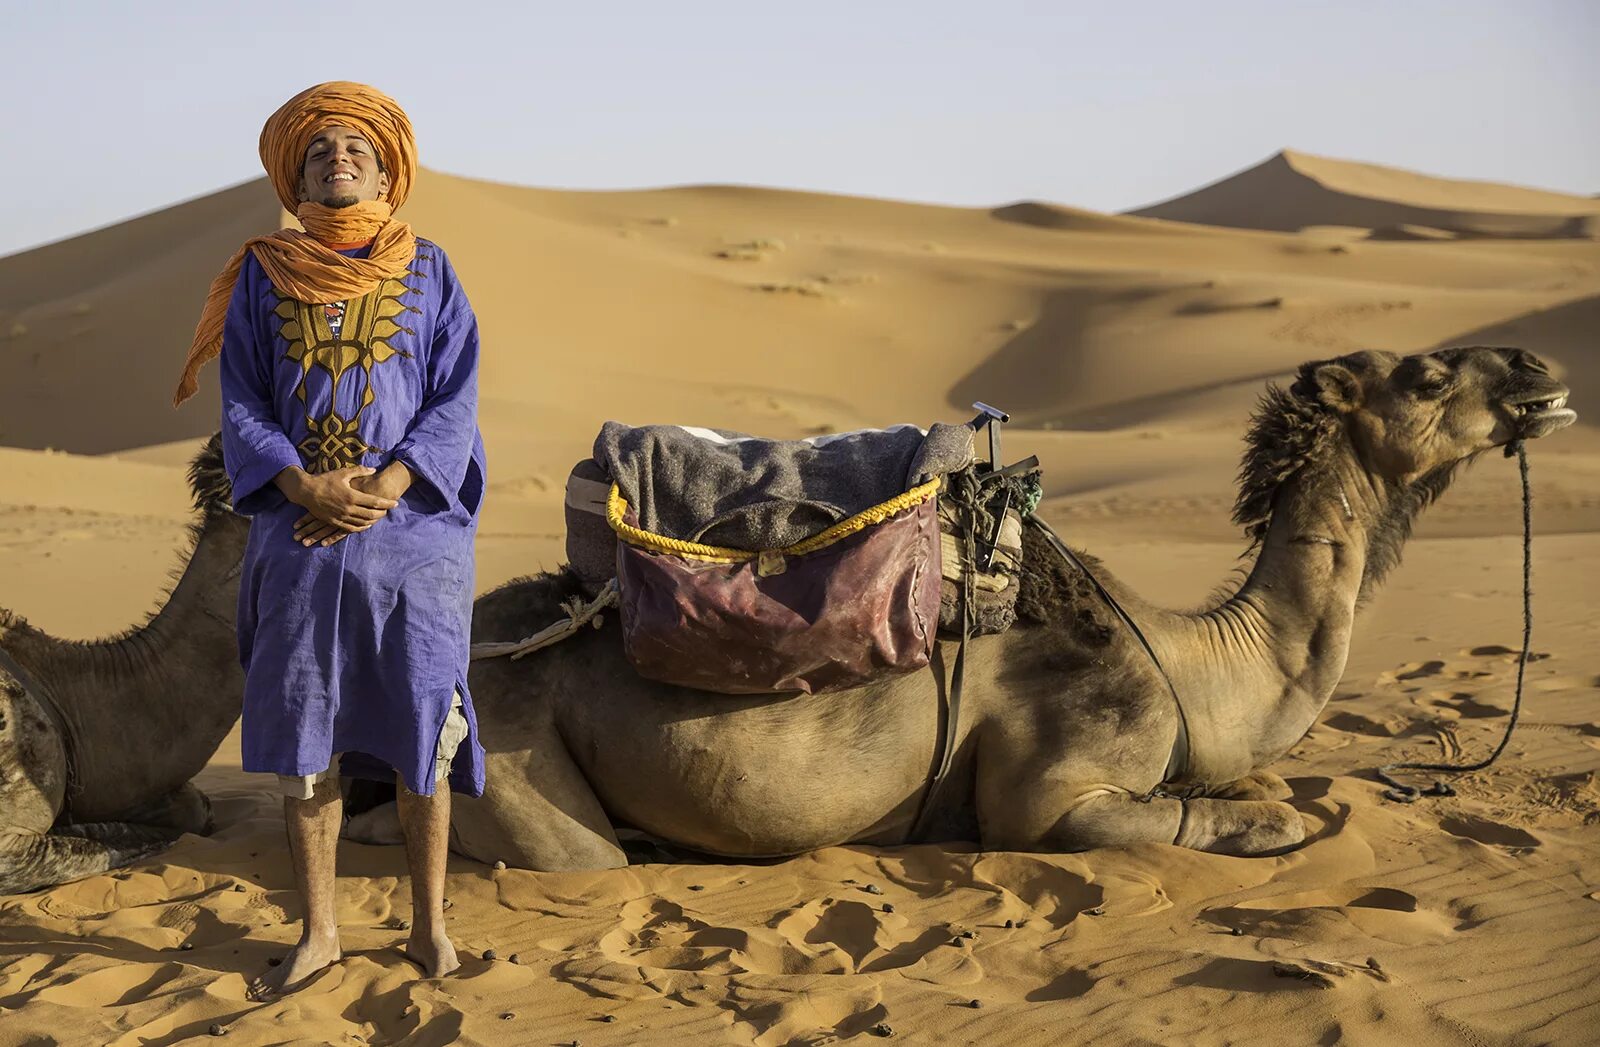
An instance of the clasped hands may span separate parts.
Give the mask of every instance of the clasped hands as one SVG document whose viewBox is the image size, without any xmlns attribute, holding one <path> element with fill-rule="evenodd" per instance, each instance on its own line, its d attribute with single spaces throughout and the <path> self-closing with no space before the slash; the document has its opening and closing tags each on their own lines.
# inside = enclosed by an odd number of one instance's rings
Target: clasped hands
<svg viewBox="0 0 1600 1047">
<path fill-rule="evenodd" d="M 274 479 L 287 499 L 308 511 L 295 522 L 294 540 L 306 546 L 331 546 L 351 534 L 369 529 L 385 516 L 411 484 L 413 476 L 404 464 L 396 459 L 380 471 L 366 466 L 351 466 L 316 474 L 292 467 L 284 470 Z"/>
</svg>

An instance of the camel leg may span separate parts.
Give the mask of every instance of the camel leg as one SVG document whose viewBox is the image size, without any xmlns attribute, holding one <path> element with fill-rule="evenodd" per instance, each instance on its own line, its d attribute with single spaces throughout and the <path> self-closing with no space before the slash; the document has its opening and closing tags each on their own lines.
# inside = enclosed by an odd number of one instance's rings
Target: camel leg
<svg viewBox="0 0 1600 1047">
<path fill-rule="evenodd" d="M 525 748 L 490 752 L 486 764 L 486 789 L 482 798 L 458 798 L 454 808 L 452 843 L 457 852 L 485 863 L 504 861 L 508 866 L 545 871 L 563 871 L 625 867 L 629 862 L 596 795 L 552 727 L 546 725 Z"/>
<path fill-rule="evenodd" d="M 14 829 L 0 832 L 0 894 L 11 894 L 47 888 L 129 864 L 160 852 L 173 844 L 179 833 L 136 824 L 106 822 L 59 826 L 51 833 L 37 833 Z"/>
<path fill-rule="evenodd" d="M 1140 843 L 1166 843 L 1197 850 L 1237 856 L 1267 856 L 1292 849 L 1305 840 L 1305 824 L 1296 810 L 1286 803 L 1202 798 L 1186 800 L 1159 798 L 1147 801 L 1126 792 L 1091 796 L 1077 804 L 1039 839 L 1025 842 L 984 840 L 985 848 L 1049 851 L 1072 851 Z"/>
<path fill-rule="evenodd" d="M 1207 796 L 1216 799 L 1261 801 L 1286 800 L 1292 797 L 1293 791 L 1282 777 L 1271 771 L 1259 770 L 1243 778 L 1216 787 L 1208 791 Z"/>
<path fill-rule="evenodd" d="M 192 833 L 198 835 L 209 835 L 214 827 L 211 802 L 208 797 L 189 781 L 166 795 L 116 814 L 115 821 L 172 829 L 180 833 Z"/>
</svg>

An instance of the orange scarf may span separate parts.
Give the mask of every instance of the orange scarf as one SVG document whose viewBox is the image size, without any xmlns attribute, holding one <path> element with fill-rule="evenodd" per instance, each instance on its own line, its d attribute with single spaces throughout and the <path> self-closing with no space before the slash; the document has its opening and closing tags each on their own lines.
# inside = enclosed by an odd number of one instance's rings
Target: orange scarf
<svg viewBox="0 0 1600 1047">
<path fill-rule="evenodd" d="M 302 203 L 295 213 L 307 231 L 285 230 L 247 240 L 212 283 L 173 400 L 174 408 L 198 391 L 197 375 L 201 367 L 220 353 L 225 318 L 246 251 L 252 251 L 278 294 L 306 303 L 323 304 L 361 297 L 375 290 L 384 279 L 401 276 L 410 268 L 416 251 L 416 239 L 409 224 L 391 219 L 390 205 L 382 201 L 368 201 L 335 210 L 316 203 Z M 368 259 L 347 257 L 325 245 L 360 241 L 373 240 Z"/>
<path fill-rule="evenodd" d="M 407 199 L 416 167 L 416 146 L 410 121 L 394 100 L 365 84 L 337 81 L 316 85 L 290 99 L 268 119 L 260 138 L 260 156 L 274 189 L 286 208 L 294 210 L 306 232 L 286 230 L 247 240 L 212 283 L 173 400 L 174 408 L 198 391 L 197 374 L 201 367 L 220 353 L 226 313 L 247 251 L 252 251 L 278 294 L 309 304 L 327 304 L 363 296 L 375 290 L 383 279 L 404 275 L 416 254 L 415 237 L 409 225 L 390 217 Z M 317 131 L 334 124 L 348 125 L 365 135 L 378 152 L 391 181 L 386 200 L 362 202 L 334 210 L 315 203 L 295 203 L 307 145 Z M 328 245 L 360 243 L 373 241 L 368 259 L 346 258 Z"/>
</svg>

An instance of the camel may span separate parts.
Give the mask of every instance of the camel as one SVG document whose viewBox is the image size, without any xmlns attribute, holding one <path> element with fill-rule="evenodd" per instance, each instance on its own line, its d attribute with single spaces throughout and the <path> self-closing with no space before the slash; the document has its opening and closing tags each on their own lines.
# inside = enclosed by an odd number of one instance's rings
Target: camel
<svg viewBox="0 0 1600 1047">
<path fill-rule="evenodd" d="M 727 696 L 668 687 L 639 678 L 626 663 L 615 629 L 591 631 L 529 659 L 476 661 L 470 679 L 490 770 L 485 796 L 456 802 L 451 846 L 464 857 L 547 871 L 625 866 L 616 826 L 630 827 L 685 849 L 732 858 L 780 857 L 847 842 L 892 845 L 928 840 L 975 840 L 988 850 L 1069 851 L 1150 840 L 1234 855 L 1271 855 L 1298 846 L 1306 832 L 1281 779 L 1265 769 L 1311 728 L 1343 671 L 1355 608 L 1396 564 L 1415 515 L 1442 493 L 1461 464 L 1509 441 L 1539 439 L 1575 422 L 1565 389 L 1531 353 L 1477 346 L 1406 357 L 1372 351 L 1305 365 L 1287 390 L 1269 388 L 1250 425 L 1235 514 L 1255 550 L 1252 571 L 1234 593 L 1205 611 L 1179 613 L 1147 604 L 1080 553 L 1143 632 L 1173 687 L 1083 577 L 1030 528 L 1017 628 L 972 642 L 954 763 L 919 834 L 913 828 L 939 750 L 940 696 L 954 649 L 944 642 L 928 670 L 824 695 Z M 98 644 L 57 641 L 0 609 L 0 810 L 0 894 L 36 889 L 131 863 L 209 826 L 209 802 L 189 783 L 239 716 L 242 687 L 234 634 L 237 572 L 249 524 L 235 514 L 215 437 L 189 470 L 199 521 L 188 566 L 164 608 L 144 627 Z M 582 585 L 568 573 L 511 581 L 477 601 L 474 640 L 511 641 L 556 618 Z M 354 812 L 344 835 L 363 842 L 398 843 L 392 803 Z M 160 746 L 128 747 L 139 736 L 160 739 Z"/>
<path fill-rule="evenodd" d="M 1548 435 L 1576 421 L 1564 388 L 1537 358 L 1521 350 L 1473 346 L 1408 356 L 1373 351 L 1305 364 L 1287 389 L 1268 387 L 1249 425 L 1235 511 L 1255 554 L 1247 578 L 1230 595 L 1201 612 L 1157 608 L 1091 565 L 1146 638 L 1171 683 L 1082 575 L 1029 526 L 1016 627 L 970 643 L 953 766 L 934 797 L 921 834 L 913 826 L 940 749 L 941 694 L 954 651 L 944 642 L 929 669 L 834 693 L 733 696 L 680 689 L 639 678 L 625 660 L 617 629 L 590 630 L 528 658 L 475 661 L 469 680 L 488 757 L 485 795 L 455 804 L 452 846 L 471 859 L 539 870 L 596 869 L 627 864 L 615 827 L 624 825 L 685 849 L 735 859 L 782 857 L 832 845 L 972 840 L 987 850 L 1058 852 L 1150 842 L 1239 856 L 1277 855 L 1303 843 L 1307 830 L 1283 779 L 1265 769 L 1311 729 L 1343 673 L 1356 608 L 1398 561 L 1416 514 L 1443 492 L 1460 466 L 1491 448 Z M 561 602 L 580 593 L 577 579 L 559 572 L 509 583 L 478 600 L 474 641 L 514 640 L 562 616 Z M 391 805 L 381 805 L 352 816 L 345 835 L 372 843 L 397 840 Z"/>
<path fill-rule="evenodd" d="M 210 832 L 210 801 L 189 781 L 208 761 L 240 715 L 243 687 L 235 634 L 238 577 L 249 521 L 232 513 L 219 438 L 213 437 L 189 466 L 189 479 L 198 520 L 191 526 L 192 549 L 181 576 L 163 607 L 141 626 L 99 642 L 74 642 L 51 637 L 11 612 L 0 609 L 0 889 L 0 895 L 35 890 L 131 863 L 170 846 L 184 832 Z"/>
</svg>

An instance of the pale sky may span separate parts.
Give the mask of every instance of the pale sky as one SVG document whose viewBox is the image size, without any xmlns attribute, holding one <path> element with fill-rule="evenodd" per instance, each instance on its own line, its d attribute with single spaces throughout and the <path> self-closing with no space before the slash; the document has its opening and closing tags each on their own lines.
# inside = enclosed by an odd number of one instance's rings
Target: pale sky
<svg viewBox="0 0 1600 1047">
<path fill-rule="evenodd" d="M 412 114 L 424 165 L 458 174 L 544 187 L 613 188 L 699 183 L 744 183 L 967 205 L 995 205 L 1026 197 L 1114 212 L 1165 199 L 1254 164 L 1283 147 L 1427 172 L 1600 194 L 1600 4 L 1593 0 L 1181 1 L 840 2 L 475 3 L 470 0 L 231 3 L 0 0 L 6 54 L 0 70 L 0 255 L 76 234 L 260 176 L 256 142 L 262 122 L 287 97 L 317 81 L 348 78 L 381 86 Z"/>
</svg>

